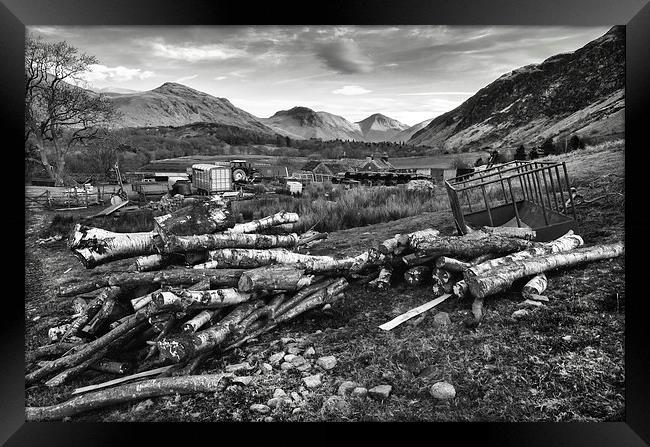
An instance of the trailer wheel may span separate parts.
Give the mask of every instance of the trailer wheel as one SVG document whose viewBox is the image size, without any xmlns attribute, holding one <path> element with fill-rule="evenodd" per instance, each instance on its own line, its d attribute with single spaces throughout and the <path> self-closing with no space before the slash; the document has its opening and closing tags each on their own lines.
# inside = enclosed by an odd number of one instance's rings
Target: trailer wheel
<svg viewBox="0 0 650 447">
<path fill-rule="evenodd" d="M 244 182 L 248 179 L 247 178 L 246 172 L 242 169 L 235 169 L 232 173 L 233 180 L 236 182 Z"/>
</svg>

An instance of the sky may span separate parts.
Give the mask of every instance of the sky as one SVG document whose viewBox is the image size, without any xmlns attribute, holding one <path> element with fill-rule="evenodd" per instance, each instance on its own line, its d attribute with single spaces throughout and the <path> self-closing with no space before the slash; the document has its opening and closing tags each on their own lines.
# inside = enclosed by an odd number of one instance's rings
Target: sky
<svg viewBox="0 0 650 447">
<path fill-rule="evenodd" d="M 528 64 L 539 63 L 551 56 L 573 51 L 607 32 L 610 27 L 474 26 L 310 26 L 264 26 L 72 27 L 30 26 L 29 31 L 49 41 L 66 41 L 85 53 L 96 56 L 99 62 L 84 77 L 88 86 L 95 89 L 116 88 L 142 91 L 154 89 L 166 82 L 177 82 L 218 97 L 228 98 L 235 106 L 264 119 L 279 111 L 301 106 L 342 116 L 353 123 L 377 112 L 410 125 L 431 119 L 454 108 L 501 75 Z"/>
</svg>

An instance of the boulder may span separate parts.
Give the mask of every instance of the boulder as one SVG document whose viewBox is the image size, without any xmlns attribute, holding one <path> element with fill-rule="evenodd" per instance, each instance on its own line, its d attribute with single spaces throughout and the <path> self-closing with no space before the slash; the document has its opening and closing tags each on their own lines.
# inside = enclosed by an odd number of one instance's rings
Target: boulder
<svg viewBox="0 0 650 447">
<path fill-rule="evenodd" d="M 330 370 L 334 368 L 336 366 L 337 362 L 336 358 L 333 356 L 323 356 L 325 357 L 321 357 L 316 361 L 316 365 L 321 368 L 325 370 Z"/>
<path fill-rule="evenodd" d="M 320 373 L 319 374 L 309 376 L 301 378 L 303 382 L 307 388 L 313 388 L 317 387 L 321 385 L 321 377 Z"/>
<path fill-rule="evenodd" d="M 453 399 L 456 395 L 455 387 L 447 382 L 442 382 L 438 382 L 434 384 L 430 387 L 430 394 L 435 398 L 440 400 L 444 400 Z"/>
<path fill-rule="evenodd" d="M 340 396 L 344 396 L 348 394 L 354 390 L 356 388 L 361 386 L 359 383 L 351 381 L 344 381 L 338 388 L 338 395 Z"/>
<path fill-rule="evenodd" d="M 372 388 L 368 390 L 368 394 L 373 397 L 375 398 L 382 399 L 388 398 L 392 390 L 392 386 L 384 384 L 385 385 L 379 385 Z"/>
<path fill-rule="evenodd" d="M 250 406 L 250 410 L 257 413 L 264 414 L 269 413 L 271 410 L 269 406 L 262 404 L 253 404 Z"/>
</svg>

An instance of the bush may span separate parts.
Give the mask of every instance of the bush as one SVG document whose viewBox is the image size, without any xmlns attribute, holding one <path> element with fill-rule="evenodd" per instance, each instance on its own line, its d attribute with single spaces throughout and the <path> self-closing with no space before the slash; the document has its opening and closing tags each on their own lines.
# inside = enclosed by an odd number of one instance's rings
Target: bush
<svg viewBox="0 0 650 447">
<path fill-rule="evenodd" d="M 515 152 L 514 159 L 517 160 L 525 160 L 526 158 L 526 151 L 524 145 L 520 145 L 516 150 Z"/>
<path fill-rule="evenodd" d="M 571 151 L 579 149 L 584 149 L 585 145 L 583 141 L 576 135 L 573 135 L 569 140 L 567 146 L 567 151 Z"/>
</svg>

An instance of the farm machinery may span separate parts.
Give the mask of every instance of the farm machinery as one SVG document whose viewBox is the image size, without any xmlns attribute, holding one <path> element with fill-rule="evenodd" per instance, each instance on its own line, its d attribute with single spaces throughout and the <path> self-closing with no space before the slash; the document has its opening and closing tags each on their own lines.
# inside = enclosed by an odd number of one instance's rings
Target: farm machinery
<svg viewBox="0 0 650 447">
<path fill-rule="evenodd" d="M 552 240 L 575 228 L 577 223 L 575 201 L 579 198 L 571 186 L 565 163 L 526 161 L 515 160 L 479 171 L 458 176 L 444 182 L 458 232 L 462 235 L 482 226 L 494 226 L 530 228 L 536 231 L 536 240 L 543 241 Z"/>
</svg>

